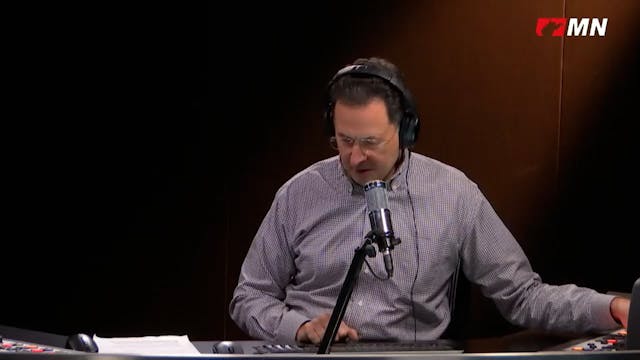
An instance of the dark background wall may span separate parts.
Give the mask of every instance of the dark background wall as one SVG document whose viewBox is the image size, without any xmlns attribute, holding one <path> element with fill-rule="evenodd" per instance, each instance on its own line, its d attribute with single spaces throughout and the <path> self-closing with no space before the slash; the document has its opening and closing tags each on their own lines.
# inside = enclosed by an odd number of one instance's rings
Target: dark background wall
<svg viewBox="0 0 640 360">
<path fill-rule="evenodd" d="M 324 85 L 338 68 L 360 56 L 383 56 L 400 65 L 414 94 L 423 121 L 417 151 L 458 167 L 477 182 L 529 256 L 535 270 L 550 284 L 574 283 L 604 291 L 629 291 L 640 270 L 635 260 L 637 187 L 635 176 L 639 88 L 640 3 L 633 0 L 459 1 L 386 2 L 348 3 L 317 2 L 301 5 L 265 4 L 178 4 L 41 5 L 3 10 L 11 24 L 5 48 L 5 112 L 3 117 L 5 230 L 2 239 L 1 324 L 63 334 L 82 331 L 104 336 L 188 334 L 192 340 L 246 338 L 228 317 L 228 305 L 243 257 L 279 185 L 303 168 L 333 153 L 322 134 L 320 119 Z M 536 37 L 534 28 L 538 17 L 609 17 L 606 36 L 581 38 Z M 474 288 L 469 306 L 468 335 L 490 336 L 514 330 Z"/>
</svg>

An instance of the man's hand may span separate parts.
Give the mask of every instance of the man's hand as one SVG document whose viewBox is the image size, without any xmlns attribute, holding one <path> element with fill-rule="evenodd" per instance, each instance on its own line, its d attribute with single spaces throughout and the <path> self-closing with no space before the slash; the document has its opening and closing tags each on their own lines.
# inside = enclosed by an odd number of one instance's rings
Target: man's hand
<svg viewBox="0 0 640 360">
<path fill-rule="evenodd" d="M 610 304 L 610 312 L 612 317 L 625 328 L 627 329 L 630 304 L 630 300 L 625 298 L 619 297 L 615 297 Z"/>
<path fill-rule="evenodd" d="M 312 343 L 317 345 L 321 342 L 330 318 L 330 314 L 325 313 L 301 325 L 297 331 L 296 336 L 296 341 L 303 343 Z M 335 341 L 347 339 L 350 341 L 358 341 L 359 338 L 356 330 L 350 327 L 343 322 L 342 321 L 337 332 Z"/>
</svg>

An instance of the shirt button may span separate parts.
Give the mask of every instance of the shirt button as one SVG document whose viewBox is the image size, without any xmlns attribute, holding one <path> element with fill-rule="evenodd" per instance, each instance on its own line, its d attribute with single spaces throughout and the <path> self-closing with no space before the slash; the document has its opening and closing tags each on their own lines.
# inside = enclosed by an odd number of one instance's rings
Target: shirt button
<svg viewBox="0 0 640 360">
<path fill-rule="evenodd" d="M 365 268 L 364 271 L 364 273 L 368 274 L 369 272 L 368 268 Z"/>
<path fill-rule="evenodd" d="M 360 300 L 360 302 L 359 300 L 357 304 L 359 305 L 357 306 L 362 306 L 363 304 L 364 303 Z"/>
</svg>

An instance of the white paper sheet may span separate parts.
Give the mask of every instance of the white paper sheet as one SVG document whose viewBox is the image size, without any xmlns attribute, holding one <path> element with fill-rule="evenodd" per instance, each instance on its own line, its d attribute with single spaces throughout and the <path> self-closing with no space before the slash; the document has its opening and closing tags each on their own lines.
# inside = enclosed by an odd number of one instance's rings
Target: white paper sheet
<svg viewBox="0 0 640 360">
<path fill-rule="evenodd" d="M 101 338 L 95 335 L 92 337 L 98 346 L 99 353 L 116 354 L 153 355 L 191 355 L 200 353 L 190 341 L 187 335 L 178 336 L 174 335 L 153 336 L 133 337 Z"/>
</svg>

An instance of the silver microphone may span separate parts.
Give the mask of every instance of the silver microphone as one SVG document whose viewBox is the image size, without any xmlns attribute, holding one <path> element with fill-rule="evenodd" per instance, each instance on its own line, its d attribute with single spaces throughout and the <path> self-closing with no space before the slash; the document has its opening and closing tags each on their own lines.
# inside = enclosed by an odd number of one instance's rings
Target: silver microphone
<svg viewBox="0 0 640 360">
<path fill-rule="evenodd" d="M 391 252 L 396 242 L 392 225 L 390 212 L 388 204 L 387 190 L 386 183 L 381 180 L 374 180 L 367 182 L 364 186 L 365 196 L 367 203 L 368 213 L 371 225 L 371 229 L 378 246 L 379 250 L 383 255 L 385 268 L 389 277 L 393 276 L 393 262 Z"/>
</svg>

